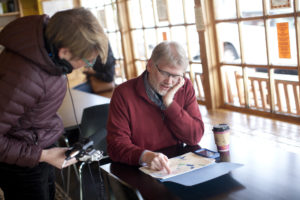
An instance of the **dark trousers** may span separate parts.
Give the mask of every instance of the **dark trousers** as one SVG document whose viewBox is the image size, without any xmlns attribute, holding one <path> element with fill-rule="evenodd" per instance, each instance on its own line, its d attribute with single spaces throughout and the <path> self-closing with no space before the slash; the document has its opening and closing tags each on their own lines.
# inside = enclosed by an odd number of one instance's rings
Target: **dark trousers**
<svg viewBox="0 0 300 200">
<path fill-rule="evenodd" d="M 17 200 L 21 199 L 40 200 L 54 200 L 55 194 L 55 171 L 54 167 L 46 163 L 41 163 L 37 166 L 32 168 L 16 166 L 17 165 L 11 165 L 4 163 L 0 163 L 0 187 L 4 193 L 5 200 Z"/>
</svg>

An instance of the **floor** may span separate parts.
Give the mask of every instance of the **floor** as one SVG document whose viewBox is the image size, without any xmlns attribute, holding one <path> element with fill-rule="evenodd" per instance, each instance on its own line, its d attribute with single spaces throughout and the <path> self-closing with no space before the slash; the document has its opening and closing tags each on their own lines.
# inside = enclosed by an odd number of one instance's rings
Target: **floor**
<svg viewBox="0 0 300 200">
<path fill-rule="evenodd" d="M 56 189 L 55 200 L 73 200 L 69 197 L 68 197 L 60 185 L 56 184 Z M 3 192 L 0 187 L 0 200 L 5 200 L 4 197 L 4 196 Z"/>
</svg>

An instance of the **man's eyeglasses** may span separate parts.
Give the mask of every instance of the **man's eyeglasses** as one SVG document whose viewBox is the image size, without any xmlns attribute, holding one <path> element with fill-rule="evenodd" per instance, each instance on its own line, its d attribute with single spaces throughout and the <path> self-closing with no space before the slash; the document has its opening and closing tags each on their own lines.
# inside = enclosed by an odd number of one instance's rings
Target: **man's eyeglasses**
<svg viewBox="0 0 300 200">
<path fill-rule="evenodd" d="M 167 78 L 172 77 L 174 79 L 179 79 L 180 77 L 184 77 L 184 75 L 175 75 L 160 69 L 156 63 L 155 65 L 157 69 L 164 78 Z"/>
<path fill-rule="evenodd" d="M 92 62 L 89 62 L 87 59 L 83 58 L 82 60 L 85 62 L 86 66 L 84 66 L 88 68 L 88 67 L 92 68 L 94 65 L 96 61 L 96 57 L 93 61 L 92 59 Z"/>
</svg>

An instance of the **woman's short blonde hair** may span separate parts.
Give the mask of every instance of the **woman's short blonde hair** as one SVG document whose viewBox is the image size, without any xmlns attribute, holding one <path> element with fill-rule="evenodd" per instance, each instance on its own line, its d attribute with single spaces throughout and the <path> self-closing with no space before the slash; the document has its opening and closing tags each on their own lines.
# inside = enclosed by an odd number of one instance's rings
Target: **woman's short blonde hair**
<svg viewBox="0 0 300 200">
<path fill-rule="evenodd" d="M 100 55 L 102 62 L 105 63 L 107 58 L 108 48 L 108 39 L 103 29 L 94 15 L 88 10 L 84 8 L 77 8 L 58 12 L 51 17 L 45 31 L 45 35 L 48 41 L 58 49 L 63 48 L 68 48 L 72 55 L 72 59 L 75 58 L 77 59 L 88 58 L 96 52 Z"/>
</svg>

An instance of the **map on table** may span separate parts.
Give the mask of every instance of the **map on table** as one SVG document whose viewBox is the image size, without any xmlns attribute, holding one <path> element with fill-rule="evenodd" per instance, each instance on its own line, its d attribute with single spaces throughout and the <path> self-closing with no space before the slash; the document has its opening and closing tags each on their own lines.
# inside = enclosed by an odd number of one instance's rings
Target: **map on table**
<svg viewBox="0 0 300 200">
<path fill-rule="evenodd" d="M 171 170 L 171 174 L 169 174 L 164 170 L 159 171 L 150 169 L 148 166 L 143 167 L 138 168 L 145 173 L 155 178 L 162 179 L 164 179 L 179 175 L 188 172 L 207 166 L 213 163 L 215 163 L 215 159 L 202 157 L 192 152 L 191 152 L 169 159 L 169 165 Z"/>
</svg>

